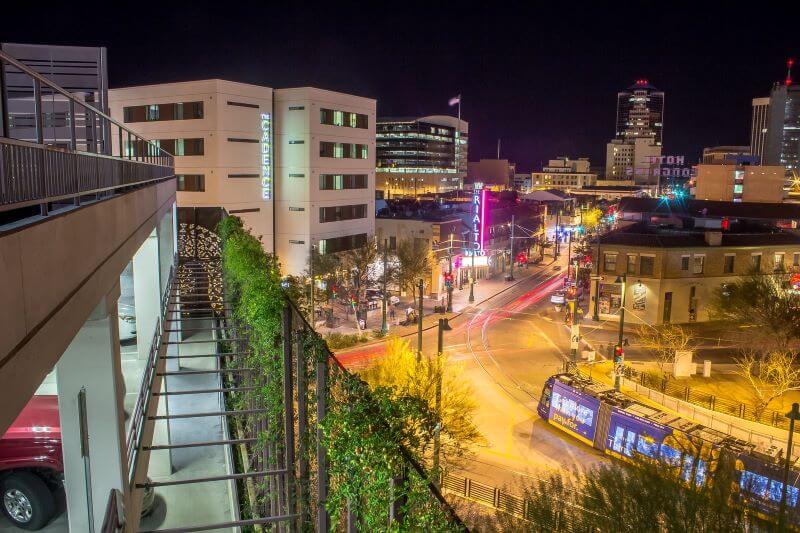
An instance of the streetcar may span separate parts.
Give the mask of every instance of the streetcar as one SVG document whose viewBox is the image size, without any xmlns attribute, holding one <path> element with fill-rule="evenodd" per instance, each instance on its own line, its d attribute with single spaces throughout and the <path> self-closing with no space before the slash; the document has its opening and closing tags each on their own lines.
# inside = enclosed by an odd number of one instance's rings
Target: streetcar
<svg viewBox="0 0 800 533">
<path fill-rule="evenodd" d="M 733 468 L 739 496 L 745 499 L 762 515 L 774 514 L 780 502 L 783 488 L 783 450 L 775 446 L 756 445 L 670 413 L 645 405 L 613 389 L 584 377 L 568 373 L 553 375 L 546 381 L 537 409 L 539 416 L 555 427 L 603 453 L 624 461 L 658 461 L 678 469 L 684 482 L 700 486 L 709 481 L 716 468 Z M 787 508 L 794 517 L 798 516 L 798 498 L 800 483 L 800 473 L 795 459 L 790 471 L 787 493 Z"/>
</svg>

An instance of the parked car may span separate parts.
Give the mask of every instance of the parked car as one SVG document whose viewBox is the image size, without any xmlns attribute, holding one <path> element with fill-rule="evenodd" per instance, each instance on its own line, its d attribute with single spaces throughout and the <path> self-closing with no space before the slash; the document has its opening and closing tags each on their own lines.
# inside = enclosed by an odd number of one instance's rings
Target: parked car
<svg viewBox="0 0 800 533">
<path fill-rule="evenodd" d="M 137 334 L 136 329 L 136 325 L 135 310 L 133 306 L 120 303 L 118 307 L 119 338 L 121 342 L 129 341 L 135 339 Z"/>
<path fill-rule="evenodd" d="M 56 509 L 54 492 L 62 489 L 64 469 L 58 403 L 56 395 L 39 395 L 32 398 L 0 440 L 0 492 L 2 496 L 2 513 L 17 527 L 27 530 L 39 530 L 52 519 Z M 154 489 L 146 489 L 143 498 L 142 517 L 152 512 L 155 499 Z"/>
</svg>

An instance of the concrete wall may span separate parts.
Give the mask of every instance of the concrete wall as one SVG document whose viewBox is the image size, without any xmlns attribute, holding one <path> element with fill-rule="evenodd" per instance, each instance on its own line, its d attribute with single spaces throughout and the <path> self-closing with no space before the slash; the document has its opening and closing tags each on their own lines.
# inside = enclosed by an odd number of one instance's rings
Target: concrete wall
<svg viewBox="0 0 800 533">
<path fill-rule="evenodd" d="M 164 214 L 172 208 L 175 200 L 175 181 L 171 180 L 98 203 L 85 205 L 80 208 L 13 231 L 0 234 L 0 377 L 4 405 L 0 413 L 0 433 L 4 432 L 57 361 L 97 304 L 118 283 L 121 272 Z"/>
<path fill-rule="evenodd" d="M 735 178 L 738 172 L 742 178 L 741 182 L 742 190 L 737 196 L 746 202 L 782 202 L 784 198 L 785 169 L 781 166 L 747 166 L 700 164 L 697 168 L 697 175 L 695 193 L 695 198 L 703 200 L 732 201 L 734 197 Z"/>
</svg>

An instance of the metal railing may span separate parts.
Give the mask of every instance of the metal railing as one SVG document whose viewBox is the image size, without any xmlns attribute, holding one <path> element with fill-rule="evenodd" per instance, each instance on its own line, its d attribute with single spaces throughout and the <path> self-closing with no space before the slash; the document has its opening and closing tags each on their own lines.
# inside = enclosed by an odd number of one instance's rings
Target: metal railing
<svg viewBox="0 0 800 533">
<path fill-rule="evenodd" d="M 771 409 L 764 409 L 759 412 L 753 405 L 712 394 L 686 386 L 677 383 L 664 377 L 660 377 L 646 372 L 638 372 L 626 366 L 625 377 L 633 381 L 637 381 L 644 387 L 656 390 L 666 395 L 713 411 L 785 430 L 788 430 L 789 420 L 783 412 Z M 796 430 L 800 433 L 800 427 Z"/>
<path fill-rule="evenodd" d="M 39 73 L 0 50 L 0 212 L 38 204 L 42 206 L 42 214 L 47 215 L 48 203 L 73 198 L 78 204 L 80 196 L 107 193 L 120 188 L 160 180 L 174 175 L 174 158 L 155 143 L 146 140 L 105 113 L 57 85 Z M 15 118 L 15 123 L 24 122 L 9 109 L 9 93 L 16 95 L 13 103 L 33 108 L 33 129 L 13 126 L 11 118 Z M 13 74 L 29 78 L 31 82 L 31 89 L 8 85 L 5 80 L 7 67 Z M 43 88 L 47 89 L 47 96 L 52 98 L 52 103 L 68 109 L 61 120 L 61 114 L 54 112 L 46 113 L 43 109 Z M 112 130 L 117 136 L 117 146 L 113 149 L 110 140 Z M 85 138 L 78 138 L 78 124 L 86 133 Z M 55 132 L 53 138 L 45 138 L 46 128 Z M 16 131 L 29 132 L 20 138 L 13 138 Z M 105 132 L 101 139 L 93 135 L 97 131 Z"/>
</svg>

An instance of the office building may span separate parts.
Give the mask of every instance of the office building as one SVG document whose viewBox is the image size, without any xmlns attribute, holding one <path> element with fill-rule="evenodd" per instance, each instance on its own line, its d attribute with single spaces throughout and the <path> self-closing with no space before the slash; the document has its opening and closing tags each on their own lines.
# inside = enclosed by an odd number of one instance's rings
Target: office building
<svg viewBox="0 0 800 533">
<path fill-rule="evenodd" d="M 698 164 L 694 195 L 699 200 L 743 202 L 764 202 L 775 203 L 782 202 L 784 198 L 785 169 L 781 166 L 750 165 L 748 161 L 729 160 L 725 163 L 719 164 Z"/>
<path fill-rule="evenodd" d="M 703 149 L 702 158 L 702 163 L 719 165 L 724 164 L 760 164 L 760 157 L 750 155 L 750 146 L 716 146 L 714 147 L 707 147 Z"/>
<path fill-rule="evenodd" d="M 751 139 L 750 146 L 751 154 L 759 158 L 759 163 L 764 163 L 763 159 L 764 147 L 768 129 L 768 118 L 770 103 L 770 97 L 764 98 L 753 98 L 752 103 Z"/>
<path fill-rule="evenodd" d="M 374 233 L 375 170 L 372 158 L 375 148 L 375 100 L 313 88 L 278 89 L 214 79 L 208 80 L 113 89 L 109 94 L 112 116 L 136 127 L 141 134 L 175 155 L 175 171 L 178 176 L 178 207 L 221 207 L 242 218 L 246 226 L 261 239 L 265 250 L 276 252 L 284 274 L 299 274 L 305 271 L 312 244 L 322 253 L 334 253 L 363 245 Z M 136 151 L 141 147 L 125 145 L 125 150 Z"/>
<path fill-rule="evenodd" d="M 481 159 L 480 161 L 468 163 L 468 173 L 465 182 L 468 188 L 472 188 L 476 184 L 495 190 L 503 190 L 509 188 L 513 182 L 516 171 L 516 164 L 506 159 Z"/>
<path fill-rule="evenodd" d="M 602 236 L 599 243 L 600 281 L 591 285 L 590 306 L 597 305 L 600 320 L 618 320 L 623 288 L 625 292 L 626 307 L 625 322 L 650 324 L 700 322 L 709 320 L 708 306 L 714 290 L 724 284 L 735 282 L 754 268 L 767 273 L 800 267 L 800 237 L 791 232 L 753 228 L 731 224 L 728 230 L 692 229 L 659 229 L 655 224 L 644 222 L 627 226 Z M 627 274 L 627 283 L 622 283 L 622 274 Z"/>
<path fill-rule="evenodd" d="M 655 145 L 662 146 L 664 102 L 664 94 L 644 79 L 639 79 L 626 90 L 618 93 L 617 102 L 616 139 L 631 141 L 642 138 L 652 138 Z"/>
<path fill-rule="evenodd" d="M 531 181 L 533 186 L 539 188 L 569 190 L 595 186 L 597 182 L 597 175 L 590 170 L 590 164 L 588 158 L 571 159 L 567 157 L 561 157 L 549 160 L 548 164 L 543 167 L 541 171 L 532 173 Z"/>
<path fill-rule="evenodd" d="M 646 137 L 632 140 L 615 139 L 607 144 L 605 182 L 630 182 L 634 185 L 645 186 L 657 186 L 660 181 L 660 165 L 657 160 L 661 155 L 662 146 L 655 144 L 653 137 Z"/>
<path fill-rule="evenodd" d="M 416 196 L 420 194 L 436 194 L 460 189 L 467 172 L 469 123 L 451 116 L 437 115 L 417 118 L 380 118 L 375 126 L 376 146 L 376 187 L 388 198 L 400 196 Z"/>
<path fill-rule="evenodd" d="M 523 192 L 529 192 L 533 186 L 532 177 L 532 173 L 528 172 L 515 172 L 513 180 L 513 186 L 515 190 Z"/>
<path fill-rule="evenodd" d="M 764 143 L 763 160 L 766 165 L 782 165 L 788 170 L 800 170 L 800 86 L 788 84 L 776 84 L 770 93 L 766 137 Z"/>
<path fill-rule="evenodd" d="M 108 113 L 108 86 L 106 48 L 100 47 L 61 46 L 11 43 L 0 43 L 0 49 L 69 92 L 101 111 Z M 70 106 L 67 98 L 46 85 L 42 87 L 42 122 L 41 141 L 45 144 L 69 149 L 72 139 L 70 124 L 74 123 L 76 148 L 85 151 L 110 154 L 110 145 L 105 141 L 109 136 L 109 126 L 97 116 L 87 115 L 81 106 L 75 106 L 76 117 L 72 123 L 69 117 Z M 31 142 L 39 142 L 35 124 L 33 81 L 30 76 L 10 64 L 3 64 L 3 73 L 6 85 L 8 137 Z"/>
</svg>

